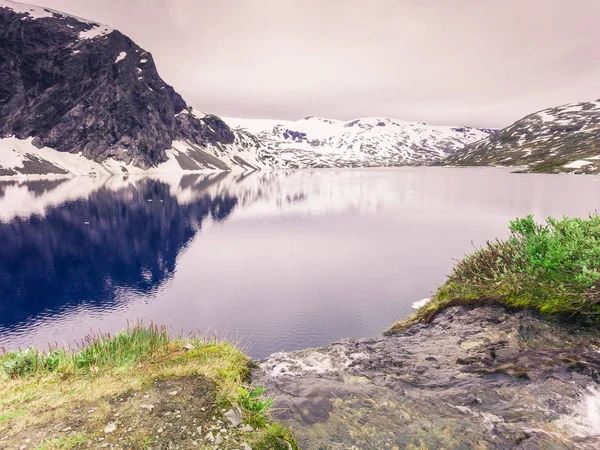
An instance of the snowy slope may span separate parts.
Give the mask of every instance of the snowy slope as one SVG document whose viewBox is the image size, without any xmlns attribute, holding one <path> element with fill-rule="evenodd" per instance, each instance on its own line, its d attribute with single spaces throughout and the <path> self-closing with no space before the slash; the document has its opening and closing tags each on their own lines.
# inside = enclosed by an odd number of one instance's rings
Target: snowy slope
<svg viewBox="0 0 600 450">
<path fill-rule="evenodd" d="M 345 121 L 313 117 L 295 121 L 226 118 L 222 119 L 236 130 L 245 130 L 257 136 L 268 149 L 261 152 L 261 159 L 269 166 L 275 168 L 338 167 L 377 167 L 408 165 L 426 165 L 442 159 L 468 144 L 488 137 L 494 130 L 479 129 L 466 127 L 432 126 L 421 123 L 400 121 L 388 118 L 363 118 L 350 121 Z"/>
<path fill-rule="evenodd" d="M 600 101 L 594 102 L 573 103 L 543 110 L 529 115 L 486 139 L 468 146 L 446 159 L 442 164 L 453 165 L 498 166 L 521 167 L 528 171 L 537 172 L 561 172 L 600 173 Z"/>
<path fill-rule="evenodd" d="M 171 148 L 166 151 L 167 161 L 146 170 L 113 158 L 98 162 L 85 157 L 80 153 L 72 153 L 59 151 L 46 147 L 39 148 L 32 144 L 34 138 L 20 139 L 11 136 L 0 139 L 0 176 L 8 177 L 25 175 L 30 176 L 39 176 L 102 175 L 125 174 L 176 173 L 186 172 L 258 170 L 268 168 L 258 159 L 263 147 L 251 134 L 234 131 L 235 141 L 230 144 L 206 144 L 202 146 L 186 140 L 173 141 Z M 184 112 L 202 120 L 202 114 L 195 111 L 191 113 Z"/>
</svg>

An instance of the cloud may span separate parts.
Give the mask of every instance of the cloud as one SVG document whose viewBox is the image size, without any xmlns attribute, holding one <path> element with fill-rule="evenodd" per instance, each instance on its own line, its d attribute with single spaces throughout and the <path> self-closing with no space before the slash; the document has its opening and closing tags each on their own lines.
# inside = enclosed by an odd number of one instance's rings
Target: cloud
<svg viewBox="0 0 600 450">
<path fill-rule="evenodd" d="M 594 22 L 600 14 L 600 3 L 595 0 L 579 0 L 576 7 L 568 0 L 505 0 L 501 2 L 474 0 L 379 0 L 369 2 L 350 0 L 224 0 L 208 2 L 189 0 L 158 0 L 130 2 L 119 0 L 37 0 L 44 5 L 109 24 L 119 29 L 153 53 L 162 76 L 185 96 L 187 101 L 202 110 L 230 116 L 296 118 L 314 115 L 347 119 L 363 116 L 383 116 L 441 124 L 465 124 L 483 126 L 504 126 L 534 110 L 573 101 L 593 100 L 600 96 L 600 63 L 594 55 L 600 46 L 600 30 Z"/>
</svg>

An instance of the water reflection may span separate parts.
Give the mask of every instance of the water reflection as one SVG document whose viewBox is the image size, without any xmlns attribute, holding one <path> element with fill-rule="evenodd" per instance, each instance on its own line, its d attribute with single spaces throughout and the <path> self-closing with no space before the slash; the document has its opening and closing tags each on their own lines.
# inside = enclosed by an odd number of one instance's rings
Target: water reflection
<svg viewBox="0 0 600 450">
<path fill-rule="evenodd" d="M 261 357 L 275 351 L 322 345 L 339 338 L 377 335 L 396 318 L 409 314 L 413 301 L 429 296 L 452 267 L 452 258 L 459 258 L 488 239 L 505 236 L 508 220 L 524 214 L 585 216 L 600 205 L 600 186 L 598 177 L 519 175 L 493 169 L 410 168 L 389 170 L 332 170 L 172 176 L 149 178 L 95 178 L 79 177 L 67 180 L 0 181 L 0 347 L 43 346 L 49 342 L 74 342 L 93 328 L 111 332 L 123 328 L 129 319 L 144 318 L 185 331 L 228 330 L 250 344 L 252 356 Z"/>
<path fill-rule="evenodd" d="M 103 186 L 84 197 L 46 208 L 43 216 L 35 215 L 0 223 L 0 327 L 7 328 L 41 314 L 76 306 L 81 303 L 107 308 L 113 306 L 117 289 L 130 289 L 140 293 L 148 293 L 159 286 L 175 272 L 177 255 L 198 232 L 204 219 L 208 217 L 218 221 L 226 219 L 237 203 L 237 198 L 226 194 L 217 196 L 197 191 L 195 200 L 182 204 L 173 196 L 167 183 L 157 180 L 145 179 L 116 190 Z M 35 197 L 49 193 L 65 181 L 35 181 L 22 185 Z M 184 189 L 194 186 L 199 180 L 193 176 L 182 179 L 180 186 Z M 202 179 L 198 185 L 210 185 L 210 179 Z"/>
</svg>

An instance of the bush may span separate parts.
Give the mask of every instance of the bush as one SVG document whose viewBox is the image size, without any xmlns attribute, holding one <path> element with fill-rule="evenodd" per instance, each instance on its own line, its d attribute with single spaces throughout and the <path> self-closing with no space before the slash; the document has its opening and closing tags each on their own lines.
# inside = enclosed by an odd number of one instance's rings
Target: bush
<svg viewBox="0 0 600 450">
<path fill-rule="evenodd" d="M 396 324 L 391 330 L 401 328 L 417 320 L 426 320 L 432 317 L 437 311 L 451 303 L 461 303 L 488 300 L 498 301 L 510 307 L 532 309 L 544 314 L 559 314 L 583 317 L 594 320 L 600 316 L 600 216 L 594 215 L 586 219 L 566 217 L 562 219 L 548 218 L 544 224 L 537 224 L 532 215 L 510 222 L 510 234 L 508 240 L 491 242 L 458 262 L 445 284 L 440 287 L 431 302 L 420 309 L 405 323 Z"/>
</svg>

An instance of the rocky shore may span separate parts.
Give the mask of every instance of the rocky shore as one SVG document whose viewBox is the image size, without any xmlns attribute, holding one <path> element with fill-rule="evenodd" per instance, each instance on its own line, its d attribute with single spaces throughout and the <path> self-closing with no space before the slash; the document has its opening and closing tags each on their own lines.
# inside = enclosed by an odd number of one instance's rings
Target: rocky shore
<svg viewBox="0 0 600 450">
<path fill-rule="evenodd" d="M 417 448 L 506 449 L 597 449 L 600 444 L 600 387 L 597 382 L 600 371 L 600 330 L 575 324 L 552 322 L 526 311 L 512 311 L 497 305 L 478 306 L 454 306 L 441 311 L 429 324 L 419 323 L 394 336 L 371 339 L 345 340 L 322 348 L 275 354 L 262 361 L 252 375 L 254 380 L 267 388 L 267 393 L 275 399 L 274 407 L 278 418 L 291 427 L 302 449 L 394 449 Z"/>
</svg>

